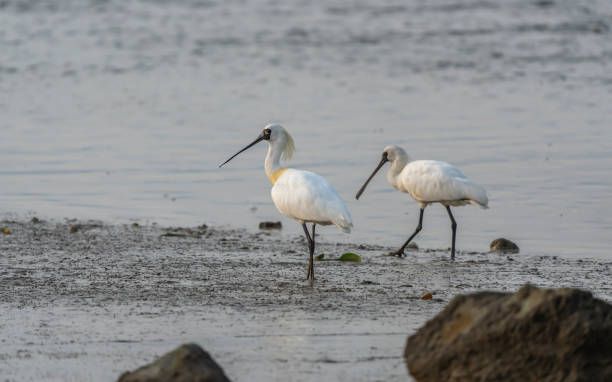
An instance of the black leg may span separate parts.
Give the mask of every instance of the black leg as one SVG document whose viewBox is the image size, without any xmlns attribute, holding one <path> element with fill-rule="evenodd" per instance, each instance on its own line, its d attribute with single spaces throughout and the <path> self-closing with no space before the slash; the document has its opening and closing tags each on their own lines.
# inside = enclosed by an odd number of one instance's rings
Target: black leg
<svg viewBox="0 0 612 382">
<path fill-rule="evenodd" d="M 422 227 L 423 216 L 424 212 L 424 208 L 421 208 L 420 211 L 419 221 L 418 225 L 413 233 L 408 239 L 402 246 L 401 248 L 396 251 L 391 253 L 390 255 L 395 255 L 399 257 L 400 257 L 404 254 L 404 250 L 406 247 L 417 234 L 421 231 Z"/>
<path fill-rule="evenodd" d="M 452 229 L 452 239 L 451 256 L 451 260 L 455 260 L 455 244 L 456 232 L 457 224 L 451 212 L 450 206 L 446 206 L 447 211 L 452 223 L 451 225 Z"/>
<path fill-rule="evenodd" d="M 315 247 L 315 223 L 313 223 L 312 226 L 312 237 L 311 235 L 312 243 L 312 247 L 310 253 L 309 267 L 310 271 L 310 279 L 314 281 L 314 259 L 313 259 Z"/>
<path fill-rule="evenodd" d="M 314 242 L 314 241 L 310 236 L 308 229 L 305 223 L 302 223 L 302 225 L 305 235 L 307 239 L 309 252 L 310 256 L 310 259 L 307 272 L 307 279 L 311 278 L 311 272 L 313 267 Z M 313 225 L 313 239 L 314 237 L 314 223 Z M 313 276 L 312 276 L 313 279 L 315 277 Z"/>
</svg>

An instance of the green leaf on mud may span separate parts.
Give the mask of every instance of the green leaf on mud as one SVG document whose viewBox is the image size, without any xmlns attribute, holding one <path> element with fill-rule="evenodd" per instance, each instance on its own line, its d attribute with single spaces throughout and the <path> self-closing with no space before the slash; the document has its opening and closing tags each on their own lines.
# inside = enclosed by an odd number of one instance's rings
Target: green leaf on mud
<svg viewBox="0 0 612 382">
<path fill-rule="evenodd" d="M 320 255 L 314 257 L 315 262 L 316 261 L 320 261 L 324 260 L 324 256 L 325 256 L 324 254 L 320 254 Z"/>
<path fill-rule="evenodd" d="M 339 260 L 341 261 L 360 262 L 361 262 L 361 257 L 358 255 L 354 253 L 344 253 L 344 254 L 340 256 Z"/>
</svg>

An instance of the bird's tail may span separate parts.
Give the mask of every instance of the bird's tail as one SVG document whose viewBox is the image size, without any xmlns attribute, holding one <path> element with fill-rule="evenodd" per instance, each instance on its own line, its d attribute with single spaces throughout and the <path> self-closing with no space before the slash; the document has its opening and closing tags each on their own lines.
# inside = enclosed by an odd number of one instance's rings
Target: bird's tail
<svg viewBox="0 0 612 382">
<path fill-rule="evenodd" d="M 488 198 L 486 190 L 480 185 L 472 183 L 468 194 L 469 196 L 469 200 L 470 204 L 477 206 L 484 209 L 488 209 Z"/>
<path fill-rule="evenodd" d="M 485 203 L 478 202 L 480 201 L 473 200 L 469 200 L 469 203 L 475 206 L 479 207 L 483 209 L 489 209 L 488 202 L 487 200 Z"/>
<path fill-rule="evenodd" d="M 338 218 L 333 221 L 334 224 L 344 232 L 346 233 L 350 233 L 353 226 L 352 220 L 349 214 L 342 214 L 337 217 Z"/>
</svg>

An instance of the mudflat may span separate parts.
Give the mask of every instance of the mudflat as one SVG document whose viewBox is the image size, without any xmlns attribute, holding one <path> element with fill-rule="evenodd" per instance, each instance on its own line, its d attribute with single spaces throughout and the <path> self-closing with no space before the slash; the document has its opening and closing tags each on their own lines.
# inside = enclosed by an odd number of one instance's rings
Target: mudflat
<svg viewBox="0 0 612 382">
<path fill-rule="evenodd" d="M 115 380 L 122 372 L 135 369 L 183 343 L 196 342 L 208 351 L 233 381 L 312 381 L 316 380 L 405 381 L 407 373 L 402 356 L 407 336 L 440 311 L 454 295 L 479 290 L 514 291 L 527 282 L 543 287 L 575 287 L 590 290 L 599 298 L 612 301 L 611 261 L 599 259 L 573 259 L 556 256 L 509 255 L 458 251 L 457 260 L 451 263 L 447 249 L 424 249 L 408 251 L 405 259 L 383 256 L 395 243 L 381 245 L 333 243 L 320 238 L 316 254 L 325 253 L 325 259 L 333 259 L 348 251 L 361 255 L 362 262 L 316 261 L 314 284 L 306 281 L 307 254 L 304 238 L 271 231 L 252 232 L 203 226 L 179 229 L 154 225 L 116 225 L 95 221 L 64 221 L 58 222 L 4 221 L 0 225 L 11 233 L 0 234 L 0 373 L 5 381 L 45 380 L 50 381 Z M 421 299 L 430 292 L 432 299 Z"/>
</svg>

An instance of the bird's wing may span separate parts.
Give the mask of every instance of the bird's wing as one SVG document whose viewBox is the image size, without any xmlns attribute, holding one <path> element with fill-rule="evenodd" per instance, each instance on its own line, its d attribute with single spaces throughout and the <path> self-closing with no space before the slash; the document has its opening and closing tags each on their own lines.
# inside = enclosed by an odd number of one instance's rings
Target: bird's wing
<svg viewBox="0 0 612 382">
<path fill-rule="evenodd" d="M 344 230 L 351 228 L 352 222 L 350 215 L 344 203 L 329 181 L 318 175 L 308 171 L 288 169 L 278 179 L 271 191 L 272 198 L 278 210 L 282 213 L 297 220 L 316 222 L 323 224 L 335 224 Z"/>
<path fill-rule="evenodd" d="M 409 163 L 406 168 L 406 174 L 402 173 L 403 179 L 406 185 L 407 191 L 417 200 L 426 202 L 472 200 L 484 206 L 488 203 L 485 189 L 481 186 L 468 178 L 457 168 L 445 162 L 435 161 L 417 161 Z"/>
</svg>

